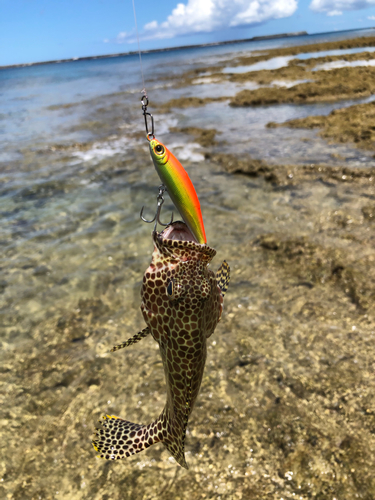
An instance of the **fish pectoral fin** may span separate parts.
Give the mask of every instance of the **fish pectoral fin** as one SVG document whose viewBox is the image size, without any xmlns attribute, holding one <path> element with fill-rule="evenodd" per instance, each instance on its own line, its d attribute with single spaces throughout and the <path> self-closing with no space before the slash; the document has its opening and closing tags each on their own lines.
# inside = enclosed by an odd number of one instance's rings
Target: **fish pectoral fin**
<svg viewBox="0 0 375 500">
<path fill-rule="evenodd" d="M 223 298 L 227 290 L 230 279 L 230 268 L 227 262 L 224 260 L 217 272 L 216 275 L 216 280 L 219 287 L 221 291 Z"/>
<path fill-rule="evenodd" d="M 157 426 L 157 422 L 149 425 L 141 425 L 130 422 L 115 416 L 108 415 L 104 415 L 100 421 L 101 428 L 95 430 L 94 437 L 92 441 L 93 446 L 99 454 L 98 457 L 108 460 L 118 460 L 137 453 L 162 440 L 163 436 L 162 432 L 158 431 Z"/>
<path fill-rule="evenodd" d="M 117 351 L 118 350 L 129 346 L 134 344 L 138 342 L 145 337 L 150 333 L 150 331 L 149 327 L 147 327 L 142 330 L 126 341 L 113 347 L 110 351 L 111 352 Z"/>
</svg>

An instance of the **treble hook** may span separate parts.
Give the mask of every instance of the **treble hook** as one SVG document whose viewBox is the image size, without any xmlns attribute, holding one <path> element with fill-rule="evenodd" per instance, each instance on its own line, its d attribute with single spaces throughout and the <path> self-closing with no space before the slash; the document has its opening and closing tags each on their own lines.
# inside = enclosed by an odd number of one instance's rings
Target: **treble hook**
<svg viewBox="0 0 375 500">
<path fill-rule="evenodd" d="M 164 198 L 163 195 L 166 190 L 166 186 L 163 185 L 159 186 L 159 193 L 157 197 L 157 208 L 156 213 L 153 219 L 151 220 L 146 220 L 143 216 L 144 205 L 141 210 L 140 215 L 141 218 L 144 222 L 149 223 L 155 222 L 154 228 L 153 232 L 155 233 L 156 232 L 157 224 L 158 223 L 163 226 L 167 226 L 171 224 L 173 221 L 173 212 L 171 219 L 169 223 L 165 224 L 160 221 L 160 214 L 162 206 L 164 202 Z"/>
</svg>

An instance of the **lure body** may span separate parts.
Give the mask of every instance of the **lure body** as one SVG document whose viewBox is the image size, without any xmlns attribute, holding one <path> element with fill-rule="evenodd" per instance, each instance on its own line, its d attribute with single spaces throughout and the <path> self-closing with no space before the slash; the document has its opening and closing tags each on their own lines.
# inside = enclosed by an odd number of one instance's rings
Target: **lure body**
<svg viewBox="0 0 375 500">
<path fill-rule="evenodd" d="M 183 219 L 199 243 L 203 244 L 207 242 L 199 200 L 194 187 L 187 173 L 175 156 L 161 143 L 156 139 L 151 139 L 149 143 L 151 157 L 158 174 L 163 184 L 166 186 L 168 193 L 174 204 L 179 211 Z"/>
<path fill-rule="evenodd" d="M 229 265 L 224 261 L 216 275 L 207 266 L 216 253 L 214 249 L 196 242 L 191 232 L 183 222 L 175 222 L 162 232 L 153 234 L 154 250 L 151 263 L 144 276 L 142 290 L 142 303 L 141 308 L 147 327 L 130 339 L 112 349 L 113 351 L 137 342 L 150 333 L 159 344 L 165 374 L 167 389 L 167 401 L 161 415 L 150 425 L 138 425 L 113 416 L 105 416 L 101 422 L 103 427 L 97 430 L 93 445 L 103 459 L 117 460 L 139 452 L 157 442 L 161 442 L 182 467 L 188 468 L 185 460 L 184 447 L 188 419 L 197 398 L 202 379 L 206 358 L 206 339 L 212 335 L 221 316 L 224 296 L 229 282 Z"/>
</svg>

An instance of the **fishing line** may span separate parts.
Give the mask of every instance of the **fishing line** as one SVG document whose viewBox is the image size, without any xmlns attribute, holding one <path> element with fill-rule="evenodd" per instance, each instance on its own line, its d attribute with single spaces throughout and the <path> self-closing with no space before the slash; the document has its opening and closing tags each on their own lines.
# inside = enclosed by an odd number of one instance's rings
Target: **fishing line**
<svg viewBox="0 0 375 500">
<path fill-rule="evenodd" d="M 142 92 L 142 98 L 141 100 L 147 138 L 150 141 L 155 138 L 154 119 L 152 114 L 147 111 L 149 100 L 147 95 L 144 77 L 140 45 L 138 28 L 136 14 L 135 4 L 135 0 L 132 0 L 133 9 L 135 24 L 138 48 L 139 57 L 141 74 L 142 78 L 143 87 Z M 158 223 L 163 226 L 167 226 L 172 223 L 173 219 L 173 212 L 171 220 L 168 224 L 165 224 L 160 221 L 160 213 L 163 202 L 164 204 L 164 199 L 163 195 L 167 188 L 162 184 L 159 188 L 159 194 L 157 198 L 158 205 L 156 213 L 154 217 L 151 221 L 148 220 L 143 217 L 143 211 L 144 207 L 143 206 L 140 215 L 141 219 L 145 222 L 150 223 L 155 221 L 154 232 L 156 232 L 157 224 Z M 149 125 L 149 119 L 150 121 L 150 128 Z"/>
<path fill-rule="evenodd" d="M 135 4 L 134 0 L 132 0 L 132 1 L 134 16 L 136 31 L 137 40 L 139 56 L 141 73 L 143 86 L 142 92 L 145 94 L 146 98 L 147 96 L 145 85 L 144 76 L 143 71 L 141 54 L 139 36 L 137 22 L 135 6 Z"/>
<path fill-rule="evenodd" d="M 135 2 L 136 1 L 132 0 L 133 9 L 136 31 L 137 39 L 141 73 L 143 86 L 142 93 L 142 100 L 141 98 L 142 105 L 142 109 L 144 117 L 147 136 L 148 139 L 155 138 L 154 129 L 154 122 L 152 114 L 147 112 L 147 107 L 149 102 L 146 90 L 143 69 L 141 54 L 139 36 L 137 21 L 136 15 Z M 148 120 L 147 116 L 151 120 L 150 129 L 149 128 Z"/>
</svg>

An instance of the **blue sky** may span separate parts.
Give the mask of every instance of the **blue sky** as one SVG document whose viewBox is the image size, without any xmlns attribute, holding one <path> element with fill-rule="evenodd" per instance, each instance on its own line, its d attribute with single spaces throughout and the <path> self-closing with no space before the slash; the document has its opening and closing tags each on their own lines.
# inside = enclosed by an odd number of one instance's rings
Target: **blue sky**
<svg viewBox="0 0 375 500">
<path fill-rule="evenodd" d="M 375 0 L 186 0 L 182 2 L 178 0 L 135 0 L 141 48 L 146 49 L 205 43 L 279 33 L 304 30 L 310 33 L 370 27 L 375 26 Z M 131 51 L 137 49 L 134 27 L 132 0 L 0 0 L 0 65 L 6 65 Z"/>
</svg>

